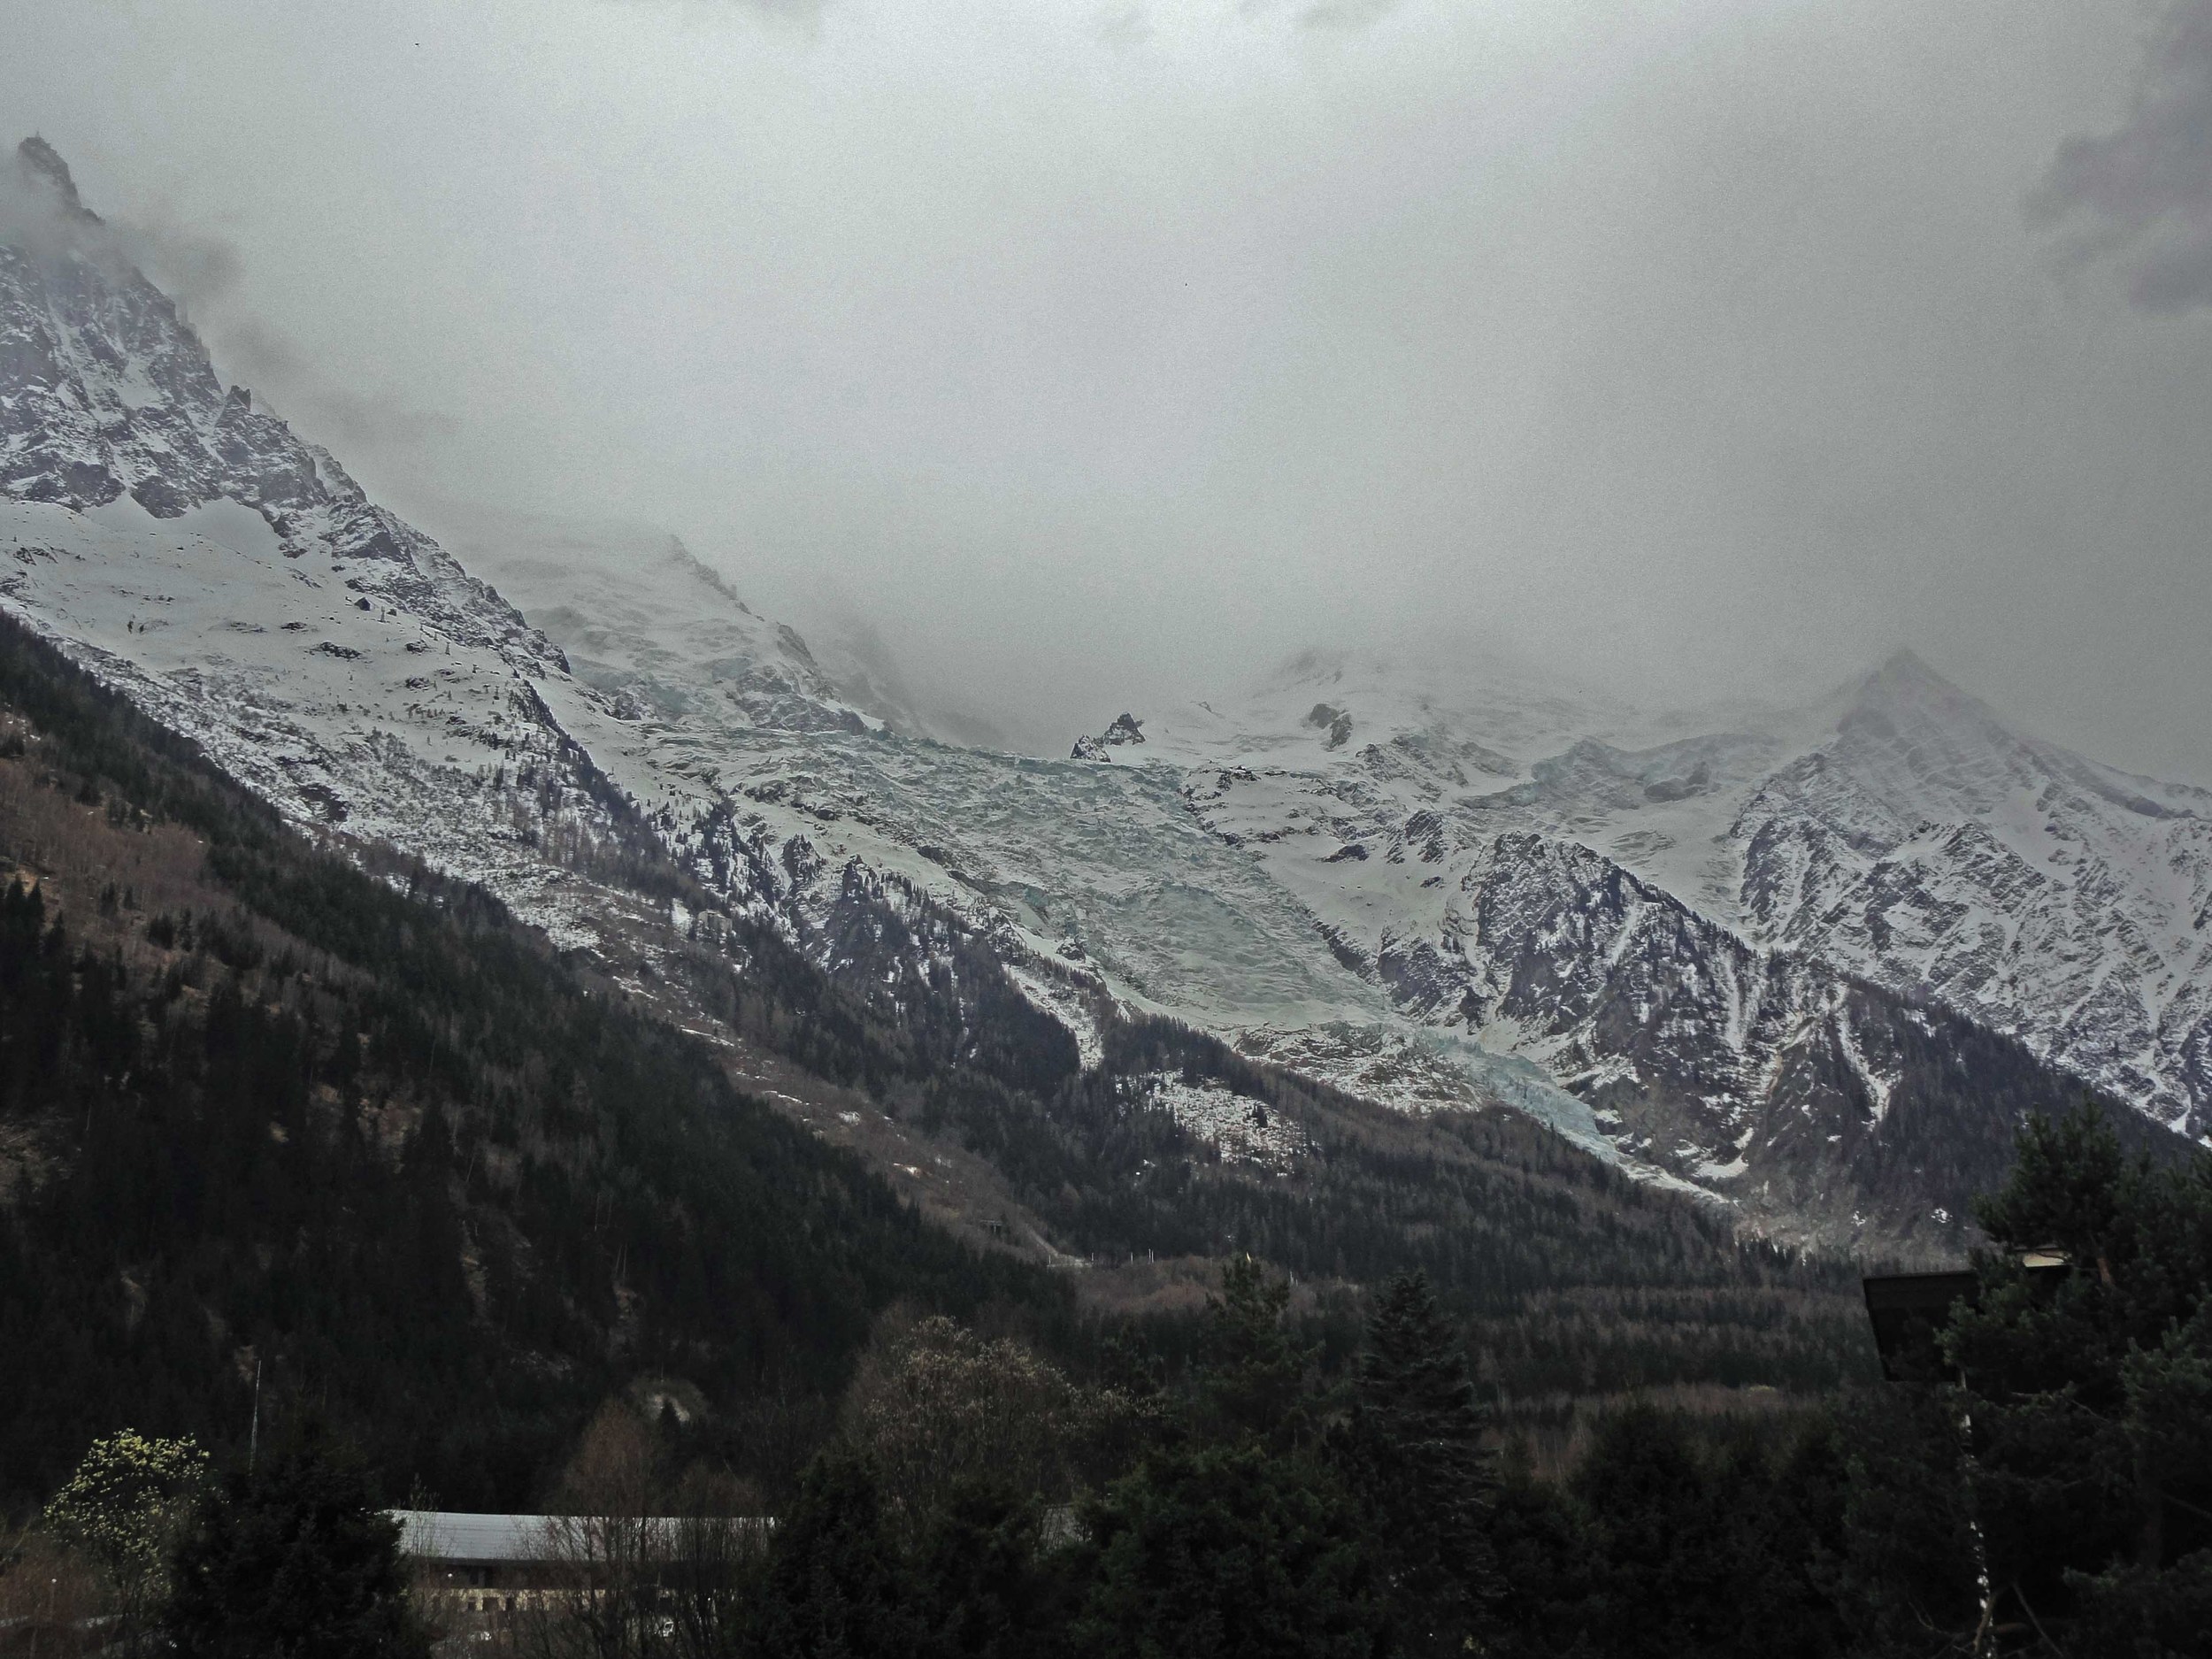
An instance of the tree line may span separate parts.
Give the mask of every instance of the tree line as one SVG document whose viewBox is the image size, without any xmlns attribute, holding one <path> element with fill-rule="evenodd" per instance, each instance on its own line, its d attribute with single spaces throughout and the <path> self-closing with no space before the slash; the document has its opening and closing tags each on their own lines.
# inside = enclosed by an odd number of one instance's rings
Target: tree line
<svg viewBox="0 0 2212 1659">
<path fill-rule="evenodd" d="M 1419 1274 L 1395 1279 L 1373 1301 L 1354 1363 L 1332 1376 L 1285 1318 L 1288 1286 L 1248 1256 L 1225 1265 L 1195 1363 L 1168 1375 L 1134 1354 L 1110 1380 L 1077 1381 L 1025 1343 L 935 1315 L 891 1321 L 876 1334 L 826 1440 L 769 1527 L 715 1528 L 749 1498 L 665 1403 L 656 1417 L 630 1395 L 608 1402 L 569 1462 L 557 1500 L 571 1514 L 568 1590 L 465 1631 L 408 1596 L 394 1527 L 374 1512 L 357 1463 L 312 1433 L 215 1485 L 176 1447 L 134 1448 L 150 1471 L 136 1486 L 96 1462 L 48 1504 L 48 1530 L 134 1585 L 130 1626 L 188 1654 L 398 1655 L 461 1633 L 476 1651 L 667 1659 L 998 1659 L 1057 1651 L 1088 1659 L 1361 1659 L 1454 1654 L 1637 1659 L 2062 1655 L 2093 1659 L 2201 1655 L 2212 1642 L 2212 1156 L 2177 1168 L 2125 1155 L 2110 1127 L 2091 1110 L 2025 1130 L 2008 1182 L 1980 1207 L 1993 1245 L 1939 1338 L 1943 1379 L 1847 1392 L 1761 1425 L 1707 1424 L 1632 1405 L 1611 1413 L 1571 1470 L 1548 1479 L 1499 1440 L 1457 1326 Z M 2029 1246 L 2070 1263 L 2055 1282 L 2018 1264 Z M 162 1551 L 116 1548 L 135 1516 Z M 649 1533 L 647 1517 L 693 1517 L 689 1533 Z"/>
</svg>

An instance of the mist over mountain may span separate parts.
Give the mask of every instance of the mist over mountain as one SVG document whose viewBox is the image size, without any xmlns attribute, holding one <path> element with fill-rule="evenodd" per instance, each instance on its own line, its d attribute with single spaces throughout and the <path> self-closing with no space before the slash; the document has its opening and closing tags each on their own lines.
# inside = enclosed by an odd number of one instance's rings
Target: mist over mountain
<svg viewBox="0 0 2212 1659">
<path fill-rule="evenodd" d="M 1293 895 L 1194 816 L 1179 773 L 968 749 L 919 732 L 832 680 L 797 631 L 764 617 L 679 542 L 505 523 L 487 558 L 543 626 L 361 490 L 331 457 L 221 380 L 174 304 L 112 246 L 0 237 L 0 850 L 11 874 L 0 923 L 0 1238 L 11 1492 L 58 1479 L 70 1451 L 121 1411 L 232 1449 L 240 1391 L 260 1367 L 288 1410 L 311 1396 L 388 1466 L 421 1470 L 464 1502 L 532 1502 L 595 1399 L 653 1374 L 708 1406 L 723 1460 L 780 1493 L 824 1433 L 859 1340 L 892 1304 L 1016 1321 L 1061 1345 L 1167 1290 L 1171 1316 L 1214 1258 L 1254 1248 L 1336 1297 L 1418 1267 L 1492 1341 L 1494 1376 L 1514 1391 L 1751 1381 L 1809 1387 L 1864 1370 L 1864 1344 L 1839 1267 L 1772 1249 L 1692 1182 L 1574 1123 L 1574 1097 L 1471 1048 L 1430 1042 Z M 1586 1310 L 1571 1329 L 1527 1330 L 1525 1300 L 1557 1294 Z M 1901 1210 L 1870 1218 L 1886 1247 L 1917 1248 Z"/>
<path fill-rule="evenodd" d="M 2085 1085 L 2192 1139 L 2212 1119 L 2212 795 L 2113 770 L 2028 736 L 1907 652 L 1805 705 L 1668 713 L 1574 681 L 1526 652 L 1303 651 L 1268 673 L 1188 701 L 1129 698 L 1054 759 L 976 743 L 856 657 L 824 658 L 671 534 L 506 514 L 456 519 L 469 564 L 370 500 L 333 458 L 218 380 L 197 337 L 120 250 L 54 236 L 10 247 L 1 316 L 12 367 L 0 442 L 6 607 L 301 824 L 361 848 L 396 847 L 488 887 L 557 942 L 695 1021 L 717 1018 L 664 957 L 698 933 L 702 899 L 616 874 L 652 849 L 731 920 L 770 922 L 827 973 L 852 965 L 853 905 L 941 910 L 1087 1064 L 1110 1051 L 1120 1022 L 1165 1015 L 1329 1089 L 1409 1112 L 1513 1110 L 1660 1189 L 1705 1196 L 1758 1231 L 1826 1248 L 1938 1250 L 1957 1236 L 2021 1114 Z M 60 226 L 87 222 L 49 150 L 27 145 L 17 164 Z M 1166 1091 L 1166 1109 L 1211 1124 L 1212 1106 Z"/>
<path fill-rule="evenodd" d="M 1303 27 L 1301 8 L 1159 4 L 1121 45 L 1100 38 L 1092 5 L 960 0 L 940 26 L 864 4 L 826 6 L 803 28 L 744 4 L 636 7 L 566 0 L 524 14 L 411 4 L 365 15 L 278 14 L 251 0 L 201 0 L 144 15 L 97 7 L 30 8 L 0 78 L 21 127 L 43 132 L 237 380 L 343 459 L 379 502 L 437 534 L 418 496 L 663 528 L 826 653 L 832 588 L 879 633 L 927 703 L 1001 726 L 1013 748 L 1055 754 L 1131 700 L 1214 696 L 1302 649 L 1510 642 L 1644 704 L 1809 700 L 1905 645 L 2031 730 L 2131 771 L 2212 784 L 2202 633 L 2212 356 L 2200 311 L 2133 304 L 2124 272 L 2075 241 L 2106 220 L 2155 241 L 2158 180 L 2127 181 L 2185 95 L 2187 58 L 2148 56 L 2132 16 L 2070 5 L 1778 9 L 1747 0 L 1507 9 L 1402 4 L 1348 28 Z M 2060 155 L 2113 157 L 2108 195 L 2092 203 Z"/>
</svg>

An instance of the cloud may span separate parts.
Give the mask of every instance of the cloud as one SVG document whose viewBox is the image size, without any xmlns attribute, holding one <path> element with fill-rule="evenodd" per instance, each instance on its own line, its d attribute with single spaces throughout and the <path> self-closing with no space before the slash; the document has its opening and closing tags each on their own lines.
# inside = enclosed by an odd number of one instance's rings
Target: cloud
<svg viewBox="0 0 2212 1659">
<path fill-rule="evenodd" d="M 1397 9 L 1400 0 L 1317 0 L 1298 12 L 1298 22 L 1306 27 L 1354 29 L 1370 27 Z"/>
<path fill-rule="evenodd" d="M 418 451 L 454 440 L 463 431 L 461 423 L 443 414 L 425 411 L 403 399 L 335 382 L 314 366 L 308 355 L 288 338 L 250 317 L 226 315 L 208 331 L 219 371 L 269 396 L 263 400 L 299 427 L 303 435 L 341 450 Z"/>
<path fill-rule="evenodd" d="M 1349 31 L 1365 29 L 1401 9 L 1402 0 L 1306 0 L 1287 8 L 1288 19 L 1301 28 Z M 1248 23 L 1271 22 L 1286 12 L 1283 0 L 1237 0 L 1237 15 Z"/>
<path fill-rule="evenodd" d="M 243 256 L 223 238 L 186 229 L 163 214 L 132 222 L 106 219 L 85 209 L 62 157 L 36 138 L 19 150 L 12 166 L 0 160 L 0 238 L 48 257 L 74 255 L 136 266 L 187 312 L 196 312 L 220 372 L 255 388 L 265 403 L 299 419 L 304 435 L 335 446 L 388 453 L 426 450 L 459 436 L 462 423 L 389 395 L 339 383 L 317 367 L 310 353 L 235 304 L 244 273 Z"/>
<path fill-rule="evenodd" d="M 23 141 L 8 161 L 0 161 L 0 235 L 45 257 L 77 252 L 99 253 L 112 247 L 111 227 L 84 208 L 65 163 L 43 139 L 35 135 Z"/>
<path fill-rule="evenodd" d="M 718 0 L 718 8 L 751 12 L 774 21 L 799 25 L 810 31 L 818 24 L 829 0 Z M 638 4 L 641 0 L 617 0 L 617 4 Z"/>
<path fill-rule="evenodd" d="M 1909 634 L 2028 726 L 2132 770 L 2212 779 L 2212 572 L 2201 535 L 2212 515 L 2212 327 L 2153 327 L 2124 297 L 2136 260 L 2189 244 L 2190 214 L 2093 213 L 2076 168 L 2139 157 L 2143 119 L 2185 127 L 2191 36 L 2167 0 L 2098 6 L 1775 5 L 1761 0 L 1359 7 L 1356 0 L 826 3 L 817 50 L 788 0 L 541 0 L 528 7 L 191 1 L 171 6 L 15 6 L 0 65 L 0 106 L 50 135 L 119 234 L 150 220 L 211 231 L 240 251 L 160 247 L 217 360 L 401 511 L 428 493 L 664 524 L 730 570 L 757 606 L 816 635 L 833 574 L 933 699 L 986 714 L 1043 753 L 1134 702 L 1219 693 L 1294 649 L 1482 626 L 1655 701 L 1844 676 Z M 2078 133 L 2036 245 L 2100 238 L 2111 304 L 2058 306 L 2024 251 L 2023 193 Z M 1119 52 L 1093 33 L 1135 7 L 1155 33 Z"/>
<path fill-rule="evenodd" d="M 182 225 L 165 216 L 140 218 L 112 226 L 117 249 L 148 274 L 165 293 L 188 309 L 220 303 L 236 292 L 243 272 L 243 258 L 234 243 Z"/>
<path fill-rule="evenodd" d="M 2163 20 L 2150 42 L 2128 119 L 2109 134 L 2072 137 L 2062 146 L 2028 206 L 2033 219 L 2062 231 L 2069 257 L 2080 261 L 2111 261 L 2125 273 L 2132 303 L 2148 311 L 2172 314 L 2212 303 L 2212 0 L 2180 0 Z"/>
<path fill-rule="evenodd" d="M 34 134 L 19 145 L 11 165 L 0 162 L 0 233 L 45 255 L 76 253 L 100 259 L 120 259 L 142 270 L 171 298 L 188 307 L 221 299 L 236 288 L 243 266 L 238 250 L 224 239 L 185 227 L 165 217 L 125 223 L 104 218 L 86 208 L 65 159 L 44 140 Z"/>
<path fill-rule="evenodd" d="M 1143 44 L 1153 37 L 1154 28 L 1147 11 L 1141 4 L 1129 4 L 1109 7 L 1096 17 L 1091 30 L 1094 38 L 1109 47 L 1127 48 Z"/>
</svg>

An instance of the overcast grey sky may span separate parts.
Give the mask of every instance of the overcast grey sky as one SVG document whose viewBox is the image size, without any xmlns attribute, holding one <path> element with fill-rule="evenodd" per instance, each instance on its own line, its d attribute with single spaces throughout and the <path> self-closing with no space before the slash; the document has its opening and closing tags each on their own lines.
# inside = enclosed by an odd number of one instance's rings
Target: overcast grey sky
<svg viewBox="0 0 2212 1659">
<path fill-rule="evenodd" d="M 92 205 L 152 237 L 228 376 L 253 386 L 403 511 L 443 495 L 669 526 L 803 626 L 849 604 L 866 613 L 936 695 L 1017 718 L 1041 746 L 1171 689 L 1212 690 L 1302 644 L 1498 636 L 1661 698 L 1821 686 L 1908 642 L 2026 726 L 2139 770 L 2212 780 L 2212 2 L 2171 7 L 2062 0 L 1 0 L 0 110 L 61 148 Z"/>
</svg>

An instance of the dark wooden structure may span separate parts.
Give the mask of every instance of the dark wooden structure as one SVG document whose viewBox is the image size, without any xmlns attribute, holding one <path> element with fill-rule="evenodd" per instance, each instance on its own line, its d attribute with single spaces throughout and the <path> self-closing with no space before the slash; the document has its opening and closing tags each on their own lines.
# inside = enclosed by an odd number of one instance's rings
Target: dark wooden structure
<svg viewBox="0 0 2212 1659">
<path fill-rule="evenodd" d="M 1885 1379 L 1890 1381 L 1931 1382 L 1941 1379 L 1944 1369 L 1936 1337 L 1949 1319 L 1953 1307 L 1962 1299 L 1971 1302 L 1978 1294 L 1978 1277 L 1970 1271 L 1869 1276 L 1863 1280 L 1863 1288 Z"/>
<path fill-rule="evenodd" d="M 1978 1274 L 1970 1269 L 1945 1271 L 1865 1276 L 1862 1286 L 1885 1379 L 1893 1382 L 1933 1382 L 1945 1379 L 1947 1371 L 1937 1340 L 1958 1302 L 1974 1305 L 1979 1291 Z M 2054 1281 L 2071 1270 L 2066 1256 L 2055 1249 L 2023 1251 L 2016 1259 L 2032 1279 Z"/>
</svg>

